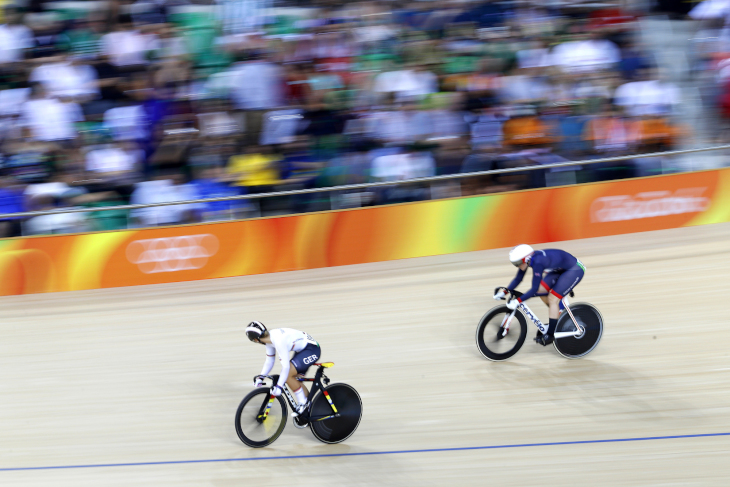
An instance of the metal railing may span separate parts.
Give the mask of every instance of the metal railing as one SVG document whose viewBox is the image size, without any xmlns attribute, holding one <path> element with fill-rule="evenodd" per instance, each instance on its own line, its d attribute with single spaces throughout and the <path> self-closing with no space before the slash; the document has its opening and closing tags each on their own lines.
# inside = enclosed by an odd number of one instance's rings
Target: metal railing
<svg viewBox="0 0 730 487">
<path fill-rule="evenodd" d="M 0 214 L 0 219 L 28 217 L 56 214 L 100 212 L 114 210 L 131 210 L 154 207 L 207 203 L 212 202 L 259 199 L 286 196 L 317 193 L 346 191 L 370 188 L 451 180 L 498 174 L 519 173 L 528 171 L 543 170 L 621 161 L 639 158 L 647 158 L 678 155 L 729 149 L 730 144 L 710 147 L 618 156 L 587 160 L 571 161 L 549 164 L 525 166 L 466 173 L 459 173 L 402 180 L 364 183 L 306 189 L 279 191 L 222 197 L 140 204 L 135 204 L 88 208 L 63 208 L 51 210 L 34 211 L 4 214 Z"/>
</svg>

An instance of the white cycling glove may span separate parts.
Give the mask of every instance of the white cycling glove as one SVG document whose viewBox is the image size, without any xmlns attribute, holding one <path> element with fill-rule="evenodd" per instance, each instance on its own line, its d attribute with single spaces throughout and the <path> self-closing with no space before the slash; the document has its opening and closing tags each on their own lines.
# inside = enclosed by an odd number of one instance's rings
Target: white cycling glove
<svg viewBox="0 0 730 487">
<path fill-rule="evenodd" d="M 263 386 L 264 381 L 263 380 L 262 378 L 258 377 L 254 379 L 254 387 L 258 388 Z"/>
<path fill-rule="evenodd" d="M 500 300 L 507 296 L 507 292 L 503 289 L 499 289 L 494 295 L 493 298 L 496 300 Z"/>
<path fill-rule="evenodd" d="M 272 387 L 270 393 L 272 395 L 278 397 L 281 395 L 282 391 L 282 387 L 281 387 L 277 384 Z"/>
<path fill-rule="evenodd" d="M 515 310 L 520 303 L 518 300 L 513 298 L 514 299 L 509 300 L 506 305 L 510 310 Z"/>
</svg>

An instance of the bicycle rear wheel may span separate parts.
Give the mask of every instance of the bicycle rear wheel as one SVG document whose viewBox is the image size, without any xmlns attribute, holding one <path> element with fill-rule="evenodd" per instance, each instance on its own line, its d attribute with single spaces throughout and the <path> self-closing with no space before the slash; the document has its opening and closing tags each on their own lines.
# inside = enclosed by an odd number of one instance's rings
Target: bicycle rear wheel
<svg viewBox="0 0 730 487">
<path fill-rule="evenodd" d="M 602 336 L 603 328 L 603 322 L 602 317 L 597 308 L 587 303 L 578 303 L 570 306 L 570 310 L 578 323 L 584 328 L 584 333 L 576 337 L 567 337 L 555 339 L 554 344 L 555 348 L 562 356 L 572 359 L 580 358 L 586 355 L 595 349 Z M 576 330 L 574 323 L 567 312 L 561 314 L 557 324 L 556 332 L 572 332 Z"/>
<path fill-rule="evenodd" d="M 483 316 L 479 323 L 476 334 L 476 340 L 480 353 L 489 360 L 500 361 L 510 358 L 522 347 L 526 338 L 527 330 L 527 323 L 523 314 L 518 310 L 511 321 L 508 333 L 504 336 L 502 326 L 506 319 L 513 311 L 503 305 L 492 309 Z"/>
<path fill-rule="evenodd" d="M 362 401 L 356 390 L 347 384 L 339 383 L 328 386 L 314 398 L 310 411 L 310 428 L 314 436 L 322 442 L 332 444 L 342 442 L 351 436 L 357 428 L 360 422 L 362 414 Z M 325 391 L 330 398 L 337 411 L 335 413 L 325 395 Z M 335 414 L 339 415 L 336 417 L 329 417 Z"/>
<path fill-rule="evenodd" d="M 273 400 L 266 419 L 261 419 L 264 411 L 270 401 L 270 388 L 258 388 L 249 393 L 241 402 L 237 410 L 235 418 L 235 426 L 239 439 L 248 446 L 258 448 L 267 446 L 274 442 L 281 434 L 286 426 L 287 408 L 285 400 L 280 396 Z"/>
</svg>

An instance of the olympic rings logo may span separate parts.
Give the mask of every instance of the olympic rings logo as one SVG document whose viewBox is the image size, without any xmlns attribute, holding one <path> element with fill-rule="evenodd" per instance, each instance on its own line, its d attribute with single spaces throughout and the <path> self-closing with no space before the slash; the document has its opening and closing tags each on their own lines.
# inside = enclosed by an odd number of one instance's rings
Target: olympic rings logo
<svg viewBox="0 0 730 487">
<path fill-rule="evenodd" d="M 673 193 L 669 191 L 659 191 L 640 193 L 634 196 L 622 195 L 597 198 L 591 205 L 591 221 L 596 222 L 610 222 L 643 219 L 690 213 L 698 213 L 708 210 L 712 201 L 703 195 L 707 188 L 687 188 L 678 190 Z"/>
<path fill-rule="evenodd" d="M 194 235 L 138 240 L 131 242 L 126 249 L 126 254 L 130 263 L 137 264 L 144 274 L 200 269 L 207 263 L 208 258 L 216 254 L 219 248 L 218 238 L 211 234 Z"/>
</svg>

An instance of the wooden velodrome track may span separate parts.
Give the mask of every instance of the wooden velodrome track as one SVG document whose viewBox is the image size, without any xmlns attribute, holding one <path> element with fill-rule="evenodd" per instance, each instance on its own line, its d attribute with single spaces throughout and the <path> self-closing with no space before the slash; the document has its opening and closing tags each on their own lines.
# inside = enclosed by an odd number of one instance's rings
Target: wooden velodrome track
<svg viewBox="0 0 730 487">
<path fill-rule="evenodd" d="M 511 486 L 548 485 L 727 485 L 730 478 L 730 322 L 728 318 L 730 226 L 725 224 L 553 244 L 578 254 L 589 270 L 576 296 L 600 307 L 607 327 L 600 346 L 587 358 L 570 361 L 529 341 L 512 360 L 500 363 L 487 362 L 478 352 L 473 338 L 478 320 L 493 305 L 492 289 L 513 277 L 505 249 L 327 269 L 154 286 L 1 298 L 0 330 L 0 485 L 104 486 L 375 485 L 488 485 Z M 344 444 L 326 445 L 291 424 L 271 447 L 254 451 L 238 441 L 233 425 L 234 412 L 264 360 L 264 349 L 247 341 L 242 328 L 253 318 L 273 327 L 290 325 L 311 333 L 323 346 L 323 359 L 336 362 L 329 377 L 353 385 L 363 395 L 364 417 L 358 431 Z M 547 309 L 538 302 L 533 307 L 543 319 Z"/>
</svg>

